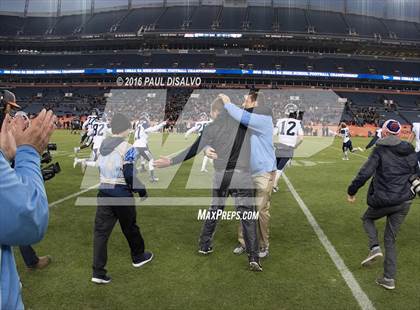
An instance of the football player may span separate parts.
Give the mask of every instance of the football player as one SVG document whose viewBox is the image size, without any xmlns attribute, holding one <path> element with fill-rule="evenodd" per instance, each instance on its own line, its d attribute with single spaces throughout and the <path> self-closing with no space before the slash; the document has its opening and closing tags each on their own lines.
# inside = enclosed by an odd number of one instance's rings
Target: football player
<svg viewBox="0 0 420 310">
<path fill-rule="evenodd" d="M 344 155 L 343 160 L 349 160 L 348 153 L 349 151 L 353 153 L 357 151 L 359 151 L 363 152 L 363 148 L 358 147 L 354 150 L 351 139 L 351 134 L 349 129 L 346 124 L 343 121 L 340 125 L 340 126 L 338 134 L 342 137 L 343 141 L 342 150 Z"/>
<path fill-rule="evenodd" d="M 189 135 L 190 135 L 195 132 L 197 132 L 199 136 L 208 124 L 212 122 L 212 120 L 210 120 L 205 112 L 200 113 L 200 121 L 196 122 L 193 127 L 190 128 L 185 134 L 185 138 L 187 139 Z M 212 159 L 209 158 L 205 155 L 204 154 L 201 170 L 201 172 L 209 172 L 206 168 L 209 161 L 212 162 Z"/>
<path fill-rule="evenodd" d="M 96 162 L 98 158 L 100 148 L 104 139 L 111 133 L 107 119 L 105 113 L 101 118 L 94 120 L 91 124 L 88 132 L 87 133 L 87 137 L 92 140 L 92 152 L 90 158 L 86 158 L 82 159 L 75 157 L 73 165 L 74 169 L 80 162 L 83 172 L 88 165 L 92 167 L 96 166 Z"/>
<path fill-rule="evenodd" d="M 285 118 L 278 119 L 278 120 L 274 129 L 274 135 L 278 135 L 278 143 L 275 144 L 276 162 L 277 160 L 277 169 L 273 188 L 273 192 L 278 192 L 278 182 L 284 170 L 288 164 L 290 164 L 294 154 L 294 150 L 303 142 L 303 131 L 301 121 L 303 115 L 303 111 L 299 111 L 297 106 L 294 104 L 288 104 L 285 108 Z"/>
<path fill-rule="evenodd" d="M 82 129 L 84 133 L 82 136 L 79 147 L 75 147 L 74 149 L 74 153 L 76 154 L 81 150 L 87 148 L 91 146 L 93 141 L 93 136 L 89 136 L 88 133 L 91 129 L 93 122 L 99 118 L 99 114 L 100 114 L 98 109 L 94 109 L 83 124 Z"/>
<path fill-rule="evenodd" d="M 148 161 L 149 170 L 150 176 L 150 181 L 153 183 L 157 182 L 158 180 L 154 173 L 153 156 L 149 148 L 148 144 L 149 134 L 153 132 L 157 132 L 161 130 L 168 122 L 164 121 L 155 126 L 150 126 L 150 119 L 147 113 L 146 113 L 141 116 L 139 121 L 136 124 L 134 135 L 134 140 L 133 146 L 136 150 L 137 154 L 137 161 L 141 157 Z"/>
</svg>

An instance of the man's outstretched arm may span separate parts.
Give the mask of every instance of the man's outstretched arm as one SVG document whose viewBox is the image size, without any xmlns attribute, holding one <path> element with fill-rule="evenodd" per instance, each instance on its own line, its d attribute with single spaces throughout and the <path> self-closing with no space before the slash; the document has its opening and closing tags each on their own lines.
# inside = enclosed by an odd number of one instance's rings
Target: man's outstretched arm
<svg viewBox="0 0 420 310">
<path fill-rule="evenodd" d="M 253 130 L 263 133 L 267 131 L 267 124 L 271 127 L 272 119 L 270 116 L 261 114 L 251 113 L 242 109 L 231 103 L 227 103 L 224 107 L 231 117 L 245 126 Z"/>
<path fill-rule="evenodd" d="M 379 156 L 375 150 L 374 150 L 365 164 L 363 165 L 358 174 L 354 179 L 351 184 L 348 188 L 348 195 L 352 196 L 356 195 L 359 189 L 364 186 L 367 181 L 373 176 L 379 164 L 379 160 L 380 160 Z"/>
</svg>

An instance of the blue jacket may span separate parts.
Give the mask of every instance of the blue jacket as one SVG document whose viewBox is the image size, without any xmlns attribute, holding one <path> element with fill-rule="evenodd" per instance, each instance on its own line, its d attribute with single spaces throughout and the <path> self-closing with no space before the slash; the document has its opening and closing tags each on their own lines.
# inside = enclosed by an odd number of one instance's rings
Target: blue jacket
<svg viewBox="0 0 420 310">
<path fill-rule="evenodd" d="M 251 153 L 250 158 L 251 172 L 253 176 L 259 175 L 264 173 L 271 172 L 276 170 L 276 161 L 273 143 L 273 131 L 274 129 L 272 115 L 270 114 L 258 114 L 258 109 L 251 113 L 236 106 L 236 105 L 230 103 L 225 105 L 225 108 L 231 117 L 245 126 L 251 129 Z"/>
<path fill-rule="evenodd" d="M 15 169 L 11 168 L 10 164 L 5 158 L 0 150 L 0 263 L 0 309 L 22 309 L 23 305 L 21 295 L 20 280 L 17 271 L 11 246 L 30 245 L 39 242 L 43 237 L 47 227 L 48 221 L 48 203 L 42 176 L 40 169 L 40 157 L 33 147 L 29 146 L 18 147 L 15 159 Z"/>
</svg>

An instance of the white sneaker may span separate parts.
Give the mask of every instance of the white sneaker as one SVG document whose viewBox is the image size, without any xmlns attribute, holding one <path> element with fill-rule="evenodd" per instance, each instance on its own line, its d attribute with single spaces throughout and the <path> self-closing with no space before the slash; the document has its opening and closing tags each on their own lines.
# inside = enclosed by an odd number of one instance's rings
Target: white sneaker
<svg viewBox="0 0 420 310">
<path fill-rule="evenodd" d="M 206 169 L 202 169 L 199 171 L 207 173 L 209 171 Z"/>
<path fill-rule="evenodd" d="M 80 147 L 74 147 L 74 153 L 76 154 L 80 151 Z"/>
<path fill-rule="evenodd" d="M 258 255 L 260 258 L 264 258 L 268 256 L 269 254 L 269 252 L 268 248 L 261 248 Z"/>
<path fill-rule="evenodd" d="M 243 254 L 246 250 L 243 246 L 242 248 L 242 245 L 238 245 L 233 251 L 234 254 L 239 255 Z"/>
</svg>

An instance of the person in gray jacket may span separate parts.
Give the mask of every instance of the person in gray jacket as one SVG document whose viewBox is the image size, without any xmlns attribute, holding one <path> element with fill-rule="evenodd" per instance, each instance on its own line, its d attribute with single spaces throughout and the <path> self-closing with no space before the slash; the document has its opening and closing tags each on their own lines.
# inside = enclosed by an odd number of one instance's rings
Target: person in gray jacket
<svg viewBox="0 0 420 310">
<path fill-rule="evenodd" d="M 384 235 L 385 256 L 384 263 L 384 274 L 376 280 L 377 284 L 387 289 L 395 289 L 395 280 L 397 265 L 397 256 L 395 246 L 396 238 L 398 231 L 409 211 L 412 201 L 415 197 L 410 180 L 413 176 L 419 175 L 419 169 L 416 154 L 412 145 L 400 139 L 401 124 L 394 120 L 388 120 L 383 127 L 383 138 L 379 139 L 367 162 L 363 166 L 356 177 L 348 188 L 348 201 L 354 204 L 357 191 L 373 176 L 368 192 L 367 199 L 368 208 L 362 217 L 363 225 L 369 240 L 369 256 L 362 262 L 362 266 L 369 266 L 379 258 L 383 256 L 379 243 L 377 230 L 374 222 L 386 216 L 386 225 Z"/>
</svg>

